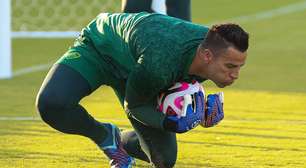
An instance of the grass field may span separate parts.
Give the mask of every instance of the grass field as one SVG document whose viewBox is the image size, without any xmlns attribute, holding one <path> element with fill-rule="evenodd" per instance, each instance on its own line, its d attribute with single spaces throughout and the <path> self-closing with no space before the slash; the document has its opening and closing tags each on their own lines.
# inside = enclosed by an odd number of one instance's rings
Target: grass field
<svg viewBox="0 0 306 168">
<path fill-rule="evenodd" d="M 199 127 L 185 134 L 178 135 L 179 152 L 176 168 L 197 168 L 201 167 L 216 168 L 254 168 L 278 167 L 289 168 L 306 168 L 306 68 L 305 64 L 306 60 L 305 42 L 306 36 L 306 1 L 298 0 L 268 0 L 264 1 L 222 0 L 208 1 L 193 0 L 193 21 L 202 24 L 231 20 L 242 24 L 251 36 L 248 64 L 243 68 L 239 81 L 230 87 L 221 90 L 225 92 L 225 118 L 221 124 L 213 128 L 205 129 Z M 43 70 L 16 76 L 8 80 L 0 80 L 0 167 L 7 168 L 20 168 L 60 167 L 69 168 L 82 167 L 86 168 L 103 167 L 108 167 L 108 161 L 93 143 L 87 139 L 82 137 L 62 134 L 50 128 L 40 120 L 34 106 L 36 94 L 47 70 Z M 13 68 L 16 73 L 21 69 L 37 65 L 53 63 L 72 43 L 72 39 L 14 39 L 13 44 L 14 61 Z M 84 99 L 82 103 L 91 113 L 101 121 L 114 123 L 127 130 L 131 128 L 112 90 L 107 87 L 102 87 L 92 95 Z M 203 84 L 208 92 L 221 91 L 208 82 Z M 148 167 L 148 164 L 137 160 L 137 167 Z"/>
</svg>

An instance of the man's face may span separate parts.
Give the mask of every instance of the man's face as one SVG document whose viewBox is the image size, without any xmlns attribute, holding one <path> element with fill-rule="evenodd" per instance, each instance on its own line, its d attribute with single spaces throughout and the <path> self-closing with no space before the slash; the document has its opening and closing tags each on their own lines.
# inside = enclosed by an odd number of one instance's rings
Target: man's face
<svg viewBox="0 0 306 168">
<path fill-rule="evenodd" d="M 218 53 L 218 55 L 213 55 L 212 51 L 211 53 L 210 51 L 210 57 L 207 62 L 207 74 L 208 79 L 212 80 L 217 86 L 223 88 L 223 87 L 231 85 L 237 78 L 238 80 L 240 68 L 244 65 L 246 60 L 247 54 L 246 52 L 242 52 L 232 47 L 228 48 L 222 52 Z"/>
</svg>

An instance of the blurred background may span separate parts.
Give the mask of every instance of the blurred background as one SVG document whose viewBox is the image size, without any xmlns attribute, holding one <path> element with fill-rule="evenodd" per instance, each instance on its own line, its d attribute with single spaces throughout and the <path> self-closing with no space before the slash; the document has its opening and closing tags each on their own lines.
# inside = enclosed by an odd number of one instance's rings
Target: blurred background
<svg viewBox="0 0 306 168">
<path fill-rule="evenodd" d="M 241 24 L 250 35 L 250 46 L 246 65 L 242 68 L 240 78 L 234 85 L 224 89 L 218 89 L 210 82 L 203 83 L 207 92 L 225 91 L 225 119 L 218 127 L 208 129 L 198 128 L 185 134 L 178 135 L 179 145 L 178 167 L 302 167 L 306 167 L 306 49 L 306 0 L 260 0 L 256 1 L 244 0 L 216 0 L 212 1 L 198 0 L 191 0 L 192 22 L 208 26 L 215 23 L 230 22 Z M 73 44 L 74 36 L 96 16 L 101 12 L 120 12 L 121 0 L 90 0 L 86 1 L 76 0 L 11 0 L 12 60 L 13 78 L 0 80 L 0 164 L 9 167 L 107 167 L 107 160 L 90 141 L 84 138 L 62 134 L 50 128 L 40 120 L 35 108 L 35 97 L 43 80 L 51 65 Z M 131 128 L 115 96 L 110 88 L 102 87 L 96 92 L 83 100 L 82 104 L 96 117 L 101 121 L 115 123 L 125 130 Z M 147 163 L 139 162 L 137 167 L 146 167 Z"/>
</svg>

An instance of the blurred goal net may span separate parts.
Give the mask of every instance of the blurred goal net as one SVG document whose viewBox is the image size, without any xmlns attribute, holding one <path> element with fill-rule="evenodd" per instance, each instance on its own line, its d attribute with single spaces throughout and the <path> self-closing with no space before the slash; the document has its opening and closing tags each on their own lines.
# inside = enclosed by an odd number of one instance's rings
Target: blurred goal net
<svg viewBox="0 0 306 168">
<path fill-rule="evenodd" d="M 0 79 L 7 78 L 13 77 L 12 68 L 11 38 L 73 38 L 77 36 L 82 28 L 101 12 L 120 12 L 121 2 L 120 0 L 0 0 L 0 19 L 1 23 L 0 30 Z"/>
<path fill-rule="evenodd" d="M 120 12 L 120 0 L 51 0 L 11 0 L 11 15 L 12 37 L 16 38 L 23 37 L 27 38 L 32 37 L 45 37 L 49 38 L 68 37 L 75 37 L 82 27 L 86 26 L 87 23 L 101 12 Z"/>
</svg>

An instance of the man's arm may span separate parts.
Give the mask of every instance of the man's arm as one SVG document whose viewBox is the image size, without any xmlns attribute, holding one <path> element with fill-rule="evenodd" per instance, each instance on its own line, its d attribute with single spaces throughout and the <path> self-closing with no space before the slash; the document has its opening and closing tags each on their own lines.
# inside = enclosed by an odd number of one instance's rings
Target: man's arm
<svg viewBox="0 0 306 168">
<path fill-rule="evenodd" d="M 201 90 L 193 95 L 195 104 L 193 107 L 193 103 L 189 103 L 185 111 L 187 115 L 179 118 L 175 117 L 167 116 L 163 113 L 157 110 L 157 95 L 161 89 L 169 83 L 171 77 L 166 78 L 160 77 L 164 75 L 162 74 L 160 76 L 153 72 L 159 72 L 157 71 L 147 71 L 144 66 L 139 65 L 131 74 L 127 83 L 125 109 L 129 116 L 134 118 L 144 124 L 152 127 L 173 132 L 182 133 L 186 132 L 192 129 L 198 125 L 203 121 L 205 112 L 205 101 L 204 94 Z"/>
<path fill-rule="evenodd" d="M 171 83 L 170 81 L 174 77 L 168 76 L 170 75 L 159 74 L 160 71 L 158 69 L 152 70 L 147 67 L 143 64 L 138 64 L 134 70 L 129 76 L 127 83 L 126 90 L 125 109 L 129 116 L 132 117 L 146 125 L 156 128 L 160 129 L 164 129 L 163 127 L 163 123 L 166 116 L 161 112 L 158 111 L 156 106 L 157 100 L 157 96 L 162 89 Z"/>
</svg>

